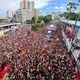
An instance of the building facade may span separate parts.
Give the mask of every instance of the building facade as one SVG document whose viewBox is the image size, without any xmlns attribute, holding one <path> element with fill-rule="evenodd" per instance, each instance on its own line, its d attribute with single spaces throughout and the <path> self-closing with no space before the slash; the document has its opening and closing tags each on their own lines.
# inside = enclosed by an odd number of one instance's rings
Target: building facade
<svg viewBox="0 0 80 80">
<path fill-rule="evenodd" d="M 28 9 L 28 1 L 24 0 L 20 2 L 20 9 Z"/>
<path fill-rule="evenodd" d="M 34 4 L 35 5 L 33 1 L 25 0 L 24 0 L 20 2 L 20 9 L 16 11 L 16 14 L 15 12 L 18 22 L 20 22 L 25 23 L 27 19 L 28 20 L 31 20 L 33 16 L 36 16 L 34 15 L 39 16 L 39 10 L 34 8 Z"/>
<path fill-rule="evenodd" d="M 61 14 L 57 12 L 53 12 L 51 13 L 52 19 L 53 20 L 59 20 L 60 18 L 59 14 Z"/>
<path fill-rule="evenodd" d="M 7 11 L 6 14 L 6 18 L 9 22 L 11 20 L 14 14 L 14 12 L 12 11 Z"/>
</svg>

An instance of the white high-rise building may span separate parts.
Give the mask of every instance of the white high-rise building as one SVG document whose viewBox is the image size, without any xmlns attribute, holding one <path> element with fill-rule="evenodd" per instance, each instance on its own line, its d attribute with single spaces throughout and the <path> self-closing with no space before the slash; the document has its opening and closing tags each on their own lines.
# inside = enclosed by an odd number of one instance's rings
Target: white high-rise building
<svg viewBox="0 0 80 80">
<path fill-rule="evenodd" d="M 12 11 L 7 11 L 7 16 L 6 14 L 7 19 L 12 18 L 14 14 L 14 12 Z"/>
<path fill-rule="evenodd" d="M 29 8 L 30 10 L 34 10 L 34 1 L 30 1 L 29 5 L 30 7 Z"/>
<path fill-rule="evenodd" d="M 34 15 L 35 17 L 36 13 L 38 17 L 38 13 L 39 13 L 37 9 L 34 8 L 34 1 L 24 0 L 20 2 L 20 9 L 16 11 L 17 20 L 23 23 L 27 22 L 25 21 L 27 20 L 31 20 Z"/>
<path fill-rule="evenodd" d="M 6 19 L 10 22 L 12 19 L 14 15 L 14 12 L 12 11 L 7 11 L 6 14 Z"/>
<path fill-rule="evenodd" d="M 20 9 L 28 9 L 28 2 L 25 0 L 24 0 L 20 2 Z"/>
<path fill-rule="evenodd" d="M 24 0 L 20 2 L 20 9 L 28 9 L 33 10 L 34 8 L 34 1 Z"/>
</svg>

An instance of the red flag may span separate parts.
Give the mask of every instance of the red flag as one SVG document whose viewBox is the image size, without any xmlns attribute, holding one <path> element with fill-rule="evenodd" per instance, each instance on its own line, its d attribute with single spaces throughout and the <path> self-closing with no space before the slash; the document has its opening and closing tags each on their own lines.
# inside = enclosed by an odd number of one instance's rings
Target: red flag
<svg viewBox="0 0 80 80">
<path fill-rule="evenodd" d="M 4 77 L 4 76 L 8 71 L 10 68 L 10 63 L 8 62 L 7 61 L 5 67 L 0 73 L 0 78 Z"/>
</svg>

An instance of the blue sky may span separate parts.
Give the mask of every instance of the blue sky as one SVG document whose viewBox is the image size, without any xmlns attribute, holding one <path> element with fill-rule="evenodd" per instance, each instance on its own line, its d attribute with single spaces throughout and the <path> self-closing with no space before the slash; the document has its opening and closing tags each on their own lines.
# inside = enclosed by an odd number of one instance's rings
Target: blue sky
<svg viewBox="0 0 80 80">
<path fill-rule="evenodd" d="M 58 0 L 50 0 L 48 3 L 48 5 L 40 9 L 42 13 L 43 11 L 44 15 L 45 13 L 52 12 L 62 12 L 66 11 L 66 8 L 67 0 L 60 0 L 62 1 Z"/>
<path fill-rule="evenodd" d="M 66 11 L 66 6 L 68 2 L 68 1 L 77 2 L 77 0 L 33 0 L 35 3 L 35 8 L 38 8 L 40 10 L 41 14 L 44 14 L 52 12 L 62 12 Z M 9 10 L 17 11 L 15 10 L 19 9 L 19 5 L 20 1 L 23 1 L 21 0 L 0 0 L 0 16 L 2 16 L 6 15 L 6 11 Z"/>
<path fill-rule="evenodd" d="M 67 4 L 69 1 L 76 2 L 77 4 L 78 0 L 49 0 L 48 3 L 48 5 L 40 9 L 40 10 L 43 14 L 51 12 L 65 12 L 66 10 Z"/>
</svg>

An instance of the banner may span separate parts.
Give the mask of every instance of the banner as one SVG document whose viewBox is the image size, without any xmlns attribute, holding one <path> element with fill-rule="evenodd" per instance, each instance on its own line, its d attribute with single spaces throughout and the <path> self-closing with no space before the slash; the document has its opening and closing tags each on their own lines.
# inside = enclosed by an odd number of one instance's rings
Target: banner
<svg viewBox="0 0 80 80">
<path fill-rule="evenodd" d="M 4 76 L 8 71 L 10 68 L 10 63 L 8 62 L 6 62 L 5 67 L 0 73 L 0 78 L 4 77 Z"/>
</svg>

